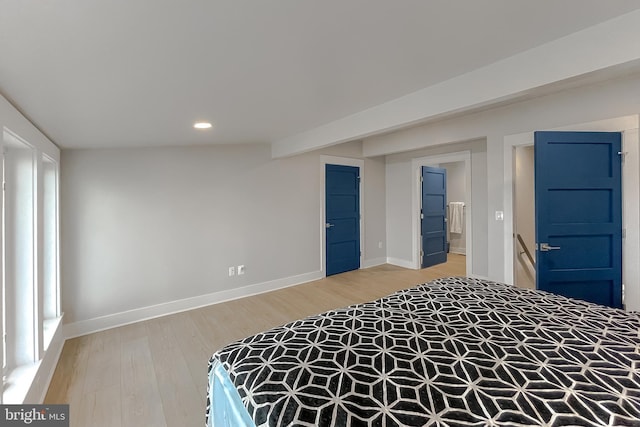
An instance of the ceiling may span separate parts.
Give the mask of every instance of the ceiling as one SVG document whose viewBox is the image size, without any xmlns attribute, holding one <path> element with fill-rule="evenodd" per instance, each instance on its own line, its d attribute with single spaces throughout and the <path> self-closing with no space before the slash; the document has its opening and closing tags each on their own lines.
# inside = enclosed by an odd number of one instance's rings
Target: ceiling
<svg viewBox="0 0 640 427">
<path fill-rule="evenodd" d="M 273 142 L 392 100 L 639 8 L 638 0 L 481 0 L 269 0 L 88 0 L 0 0 L 0 92 L 61 148 L 134 147 Z M 214 122 L 213 130 L 199 131 L 191 127 L 197 119 Z"/>
</svg>

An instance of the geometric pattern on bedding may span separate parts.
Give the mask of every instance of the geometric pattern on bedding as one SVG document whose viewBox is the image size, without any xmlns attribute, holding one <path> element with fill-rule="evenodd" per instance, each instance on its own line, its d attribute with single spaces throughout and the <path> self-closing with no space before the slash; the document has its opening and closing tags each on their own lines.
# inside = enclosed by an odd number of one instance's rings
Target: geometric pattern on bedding
<svg viewBox="0 0 640 427">
<path fill-rule="evenodd" d="M 472 278 L 444 278 L 395 293 L 379 300 L 331 311 L 287 324 L 228 345 L 213 355 L 210 364 L 216 359 L 223 364 L 256 425 L 295 426 L 393 426 L 580 425 L 640 425 L 640 320 L 639 315 L 542 292 Z"/>
</svg>

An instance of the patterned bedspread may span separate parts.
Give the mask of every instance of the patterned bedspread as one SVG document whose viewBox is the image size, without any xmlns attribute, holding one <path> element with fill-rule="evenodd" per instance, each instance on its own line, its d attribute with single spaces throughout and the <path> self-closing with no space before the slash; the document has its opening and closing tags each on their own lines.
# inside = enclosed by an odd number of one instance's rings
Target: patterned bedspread
<svg viewBox="0 0 640 427">
<path fill-rule="evenodd" d="M 640 319 L 638 315 L 549 294 L 476 279 L 448 278 L 437 280 L 367 303 L 331 311 L 281 326 L 228 345 L 213 355 L 210 363 L 219 362 L 225 367 L 255 425 L 294 426 L 393 426 L 580 425 L 640 425 Z"/>
</svg>

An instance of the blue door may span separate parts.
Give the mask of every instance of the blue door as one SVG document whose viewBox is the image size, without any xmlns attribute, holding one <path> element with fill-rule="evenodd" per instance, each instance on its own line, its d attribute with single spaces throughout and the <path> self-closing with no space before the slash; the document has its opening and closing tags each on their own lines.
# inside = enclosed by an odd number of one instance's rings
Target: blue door
<svg viewBox="0 0 640 427">
<path fill-rule="evenodd" d="M 360 269 L 360 232 L 359 167 L 326 164 L 325 179 L 326 198 L 325 202 L 326 254 L 326 276 L 353 270 Z"/>
<path fill-rule="evenodd" d="M 422 251 L 422 259 L 421 266 L 424 268 L 447 262 L 446 241 L 446 207 L 447 203 L 446 190 L 446 170 L 441 168 L 422 166 L 422 198 L 421 221 Z"/>
<path fill-rule="evenodd" d="M 622 223 L 621 182 L 621 134 L 605 132 L 535 132 L 535 204 L 537 255 L 537 288 L 543 290 L 612 307 L 622 308 Z"/>
</svg>

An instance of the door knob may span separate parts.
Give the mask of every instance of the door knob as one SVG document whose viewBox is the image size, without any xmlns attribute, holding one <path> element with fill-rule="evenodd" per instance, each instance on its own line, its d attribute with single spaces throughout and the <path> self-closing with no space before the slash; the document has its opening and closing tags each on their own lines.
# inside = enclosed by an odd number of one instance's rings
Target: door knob
<svg viewBox="0 0 640 427">
<path fill-rule="evenodd" d="M 561 248 L 562 247 L 556 246 L 549 246 L 549 244 L 547 243 L 540 243 L 540 251 L 544 252 L 554 250 L 560 250 Z"/>
<path fill-rule="evenodd" d="M 334 224 L 329 223 L 325 223 L 325 228 L 329 228 L 334 227 Z"/>
</svg>

